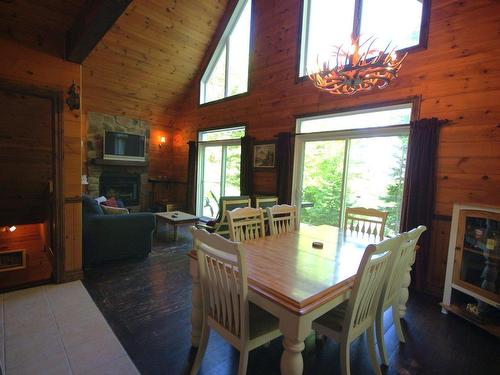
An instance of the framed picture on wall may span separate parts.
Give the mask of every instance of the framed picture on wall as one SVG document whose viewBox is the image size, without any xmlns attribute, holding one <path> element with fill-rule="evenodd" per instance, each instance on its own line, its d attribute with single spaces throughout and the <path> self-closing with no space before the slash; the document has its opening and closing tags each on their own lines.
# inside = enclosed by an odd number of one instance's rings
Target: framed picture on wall
<svg viewBox="0 0 500 375">
<path fill-rule="evenodd" d="M 263 142 L 254 145 L 253 160 L 253 167 L 257 169 L 270 169 L 275 168 L 276 150 L 276 144 L 273 142 Z"/>
</svg>

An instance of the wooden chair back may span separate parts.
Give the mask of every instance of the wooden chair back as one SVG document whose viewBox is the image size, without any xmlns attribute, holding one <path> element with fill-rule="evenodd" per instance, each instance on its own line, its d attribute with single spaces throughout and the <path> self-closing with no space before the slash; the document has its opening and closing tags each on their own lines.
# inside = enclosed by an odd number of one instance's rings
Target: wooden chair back
<svg viewBox="0 0 500 375">
<path fill-rule="evenodd" d="M 373 325 L 376 315 L 379 300 L 391 261 L 394 250 L 399 250 L 402 239 L 401 235 L 386 240 L 374 245 L 368 245 L 364 253 L 359 267 L 357 273 L 351 296 L 348 303 L 343 327 L 348 328 L 343 330 L 344 339 L 350 342 L 359 335 Z"/>
<path fill-rule="evenodd" d="M 204 319 L 208 318 L 208 324 L 232 342 L 245 342 L 248 338 L 249 327 L 248 314 L 248 297 L 247 270 L 241 244 L 228 240 L 217 234 L 210 234 L 205 230 L 192 227 L 191 231 L 194 241 L 194 247 L 197 254 L 202 295 Z"/>
<path fill-rule="evenodd" d="M 273 235 L 295 231 L 298 229 L 297 216 L 297 211 L 295 206 L 283 204 L 284 205 L 276 205 L 272 207 L 269 207 L 266 209 L 268 216 L 270 230 L 270 234 Z"/>
<path fill-rule="evenodd" d="M 384 310 L 396 300 L 399 300 L 399 296 L 401 291 L 401 287 L 404 277 L 414 260 L 415 249 L 418 241 L 423 232 L 428 229 L 422 225 L 402 235 L 401 245 L 399 250 L 394 252 L 389 275 L 383 289 L 380 301 Z"/>
<path fill-rule="evenodd" d="M 270 207 L 274 206 L 278 204 L 278 197 L 276 196 L 256 196 L 255 199 L 255 207 L 257 208 L 261 208 L 263 209 L 264 217 L 264 223 L 266 227 L 266 233 L 270 234 L 268 219 L 268 217 L 267 208 Z"/>
<path fill-rule="evenodd" d="M 270 207 L 274 206 L 278 204 L 278 197 L 274 196 L 256 196 L 255 199 L 255 208 L 261 208 L 264 210 L 269 207 Z"/>
<path fill-rule="evenodd" d="M 388 213 L 374 209 L 355 207 L 346 208 L 344 224 L 344 232 L 348 233 L 352 235 L 356 234 L 363 237 L 363 236 L 378 238 L 381 242 L 384 237 L 385 227 Z"/>
<path fill-rule="evenodd" d="M 228 221 L 227 212 L 236 208 L 245 207 L 251 207 L 251 200 L 249 196 L 225 196 L 220 198 L 219 211 L 217 221 L 214 227 L 213 232 L 221 235 L 225 237 L 229 237 L 229 226 Z"/>
<path fill-rule="evenodd" d="M 232 241 L 239 242 L 255 239 L 265 236 L 265 228 L 262 208 L 243 207 L 241 208 L 237 208 L 231 211 L 227 211 L 227 215 L 229 223 L 229 236 Z"/>
</svg>

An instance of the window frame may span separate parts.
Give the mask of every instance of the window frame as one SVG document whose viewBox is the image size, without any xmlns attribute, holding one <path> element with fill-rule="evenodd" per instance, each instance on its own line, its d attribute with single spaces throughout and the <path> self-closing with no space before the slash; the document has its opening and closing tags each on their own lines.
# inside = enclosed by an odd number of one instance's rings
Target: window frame
<svg viewBox="0 0 500 375">
<path fill-rule="evenodd" d="M 304 147 L 306 142 L 311 141 L 338 140 L 345 140 L 346 142 L 344 158 L 347 158 L 349 144 L 352 139 L 388 136 L 395 136 L 404 134 L 409 136 L 410 128 L 410 124 L 391 125 L 383 127 L 350 129 L 345 130 L 303 133 L 299 132 L 300 126 L 300 122 L 308 119 L 324 117 L 353 112 L 369 111 L 381 108 L 404 104 L 411 104 L 411 110 L 410 123 L 418 119 L 420 107 L 420 98 L 414 97 L 406 99 L 341 109 L 333 111 L 318 112 L 295 116 L 295 126 L 296 132 L 294 149 L 294 153 L 291 203 L 297 207 L 297 215 L 299 226 L 302 208 L 300 204 L 303 187 L 303 181 Z M 339 216 L 339 224 L 342 228 L 345 215 L 345 192 L 348 163 L 344 160 L 343 171 L 344 179 L 342 189 L 341 204 Z"/>
<path fill-rule="evenodd" d="M 302 82 L 308 78 L 307 74 L 302 75 L 305 68 L 305 54 L 308 42 L 308 36 L 309 28 L 306 24 L 309 20 L 308 13 L 311 0 L 302 0 L 301 3 L 298 39 L 298 51 L 296 65 L 296 83 Z M 420 25 L 419 43 L 417 45 L 396 50 L 400 54 L 415 52 L 425 50 L 427 50 L 430 19 L 430 14 L 431 0 L 422 0 L 422 17 Z M 359 36 L 361 26 L 362 4 L 363 0 L 355 0 L 353 25 L 352 32 L 353 36 Z"/>
<path fill-rule="evenodd" d="M 200 133 L 221 131 L 235 129 L 244 129 L 244 137 L 247 133 L 247 123 L 237 123 L 232 125 L 220 126 L 211 128 L 199 129 L 197 133 L 198 154 L 197 159 L 196 186 L 196 204 L 195 208 L 198 216 L 203 216 L 203 209 L 202 202 L 204 193 L 202 185 L 203 181 L 205 148 L 212 146 L 223 146 L 223 153 L 221 163 L 221 188 L 225 187 L 226 173 L 227 146 L 241 146 L 241 138 L 206 141 L 200 141 Z M 240 180 L 241 178 L 241 170 L 240 172 Z"/>
<path fill-rule="evenodd" d="M 199 85 L 198 106 L 204 106 L 221 102 L 243 96 L 248 94 L 250 90 L 250 77 L 252 61 L 252 56 L 251 52 L 253 48 L 253 26 L 254 4 L 254 0 L 238 0 L 226 24 L 217 44 L 206 65 L 199 81 Z M 229 39 L 248 1 L 251 1 L 250 8 L 250 28 L 249 32 L 250 36 L 249 41 L 249 56 L 247 82 L 247 90 L 244 92 L 228 96 L 228 81 L 229 52 L 230 46 Z M 206 86 L 209 79 L 214 70 L 221 55 L 226 48 L 224 97 L 210 101 L 206 101 Z"/>
</svg>

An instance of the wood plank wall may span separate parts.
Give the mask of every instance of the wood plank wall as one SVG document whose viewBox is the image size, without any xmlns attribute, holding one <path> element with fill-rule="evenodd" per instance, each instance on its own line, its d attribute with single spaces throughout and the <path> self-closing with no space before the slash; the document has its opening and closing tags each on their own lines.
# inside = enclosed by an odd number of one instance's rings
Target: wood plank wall
<svg viewBox="0 0 500 375">
<path fill-rule="evenodd" d="M 0 38 L 0 79 L 27 86 L 31 86 L 53 90 L 60 93 L 66 97 L 66 93 L 73 80 L 81 87 L 81 65 L 71 63 L 36 50 L 24 47 L 19 44 Z M 66 204 L 72 204 L 80 206 L 81 192 L 81 120 L 79 111 L 70 111 L 65 103 L 62 112 L 64 153 L 63 168 L 63 188 Z M 64 249 L 65 258 L 75 259 L 71 264 L 67 264 L 63 272 L 73 274 L 81 272 L 81 241 L 66 242 Z M 77 224 L 71 226 L 65 226 L 65 238 L 81 236 L 81 226 L 76 215 L 73 219 L 65 217 L 65 223 L 69 220 Z M 65 210 L 65 214 L 79 215 L 79 210 Z"/>
<path fill-rule="evenodd" d="M 428 49 L 409 54 L 400 74 L 400 78 L 385 90 L 348 97 L 337 97 L 318 91 L 307 81 L 296 83 L 296 68 L 301 0 L 279 1 L 253 0 L 253 49 L 251 57 L 250 90 L 248 95 L 203 107 L 198 106 L 200 72 L 184 102 L 180 115 L 174 120 L 174 133 L 171 178 L 185 180 L 187 175 L 187 141 L 194 140 L 198 129 L 242 122 L 248 124 L 248 133 L 260 140 L 267 140 L 280 131 L 293 131 L 297 115 L 385 102 L 416 96 L 421 96 L 420 118 L 435 117 L 452 120 L 451 124 L 442 129 L 438 154 L 438 175 L 435 212 L 437 216 L 433 226 L 433 248 L 429 251 L 426 289 L 439 295 L 443 286 L 450 223 L 449 219 L 453 202 L 469 202 L 500 205 L 500 69 L 500 2 L 493 0 L 432 0 Z M 254 190 L 273 192 L 276 187 L 276 176 L 271 173 L 254 173 Z M 213 41 L 205 58 L 206 63 L 217 42 Z"/>
<path fill-rule="evenodd" d="M 149 154 L 149 176 L 156 178 L 160 176 L 165 176 L 168 174 L 169 164 L 168 160 L 172 149 L 172 129 L 173 115 L 170 113 L 153 113 L 148 110 L 147 103 L 142 103 L 145 105 L 129 109 L 127 100 L 124 100 L 118 93 L 115 95 L 109 95 L 107 100 L 103 101 L 101 97 L 94 97 L 92 93 L 86 90 L 87 83 L 92 83 L 95 79 L 91 71 L 83 65 L 83 75 L 84 89 L 82 93 L 82 133 L 81 133 L 83 149 L 82 154 L 82 168 L 83 174 L 87 174 L 87 151 L 86 153 L 88 122 L 87 112 L 97 112 L 111 115 L 124 116 L 131 119 L 143 120 L 149 123 L 150 131 Z M 166 139 L 166 146 L 161 149 L 158 147 L 160 139 L 163 135 Z M 161 190 L 158 197 L 162 197 Z M 167 196 L 166 191 L 162 195 Z M 113 101 L 112 105 L 108 104 Z"/>
</svg>

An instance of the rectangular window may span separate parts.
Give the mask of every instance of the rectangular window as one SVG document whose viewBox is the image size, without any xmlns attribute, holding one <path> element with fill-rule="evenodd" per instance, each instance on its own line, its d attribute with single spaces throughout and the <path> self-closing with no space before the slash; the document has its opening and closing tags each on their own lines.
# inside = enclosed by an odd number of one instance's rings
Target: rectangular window
<svg viewBox="0 0 500 375">
<path fill-rule="evenodd" d="M 219 200 L 221 196 L 235 196 L 240 195 L 240 174 L 241 152 L 241 139 L 245 134 L 245 126 L 205 131 L 199 132 L 198 141 L 199 139 L 197 202 L 197 215 L 213 218 L 217 216 L 219 208 Z"/>
<path fill-rule="evenodd" d="M 249 52 L 250 44 L 251 16 L 251 0 L 240 0 L 237 5 L 233 14 L 209 63 L 200 83 L 200 104 L 203 104 L 246 92 L 248 91 Z"/>
<path fill-rule="evenodd" d="M 308 133 L 345 130 L 362 129 L 382 127 L 409 124 L 411 118 L 412 106 L 411 102 L 403 104 L 374 109 L 369 109 L 345 112 L 340 113 L 301 119 L 298 123 L 297 130 L 298 133 Z"/>
<path fill-rule="evenodd" d="M 294 175 L 294 202 L 299 208 L 300 222 L 304 224 L 342 226 L 346 207 L 362 207 L 378 209 L 389 213 L 385 235 L 392 235 L 399 232 L 400 216 L 404 183 L 411 103 L 398 106 L 391 106 L 366 110 L 298 119 L 297 124 L 296 151 Z M 407 114 L 395 117 L 392 111 L 398 111 L 406 109 Z M 363 128 L 362 122 L 368 125 Z"/>
<path fill-rule="evenodd" d="M 300 77 L 317 71 L 319 66 L 325 61 L 331 61 L 331 56 L 340 46 L 347 50 L 351 43 L 351 37 L 360 38 L 361 43 L 371 37 L 375 38 L 372 49 L 384 50 L 389 43 L 398 50 L 404 50 L 420 45 L 426 30 L 423 29 L 426 24 L 423 20 L 423 15 L 429 13 L 423 10 L 429 8 L 429 0 L 346 0 L 342 1 L 328 0 L 303 0 L 303 17 L 301 43 Z M 332 14 L 336 15 L 332 21 Z"/>
</svg>

